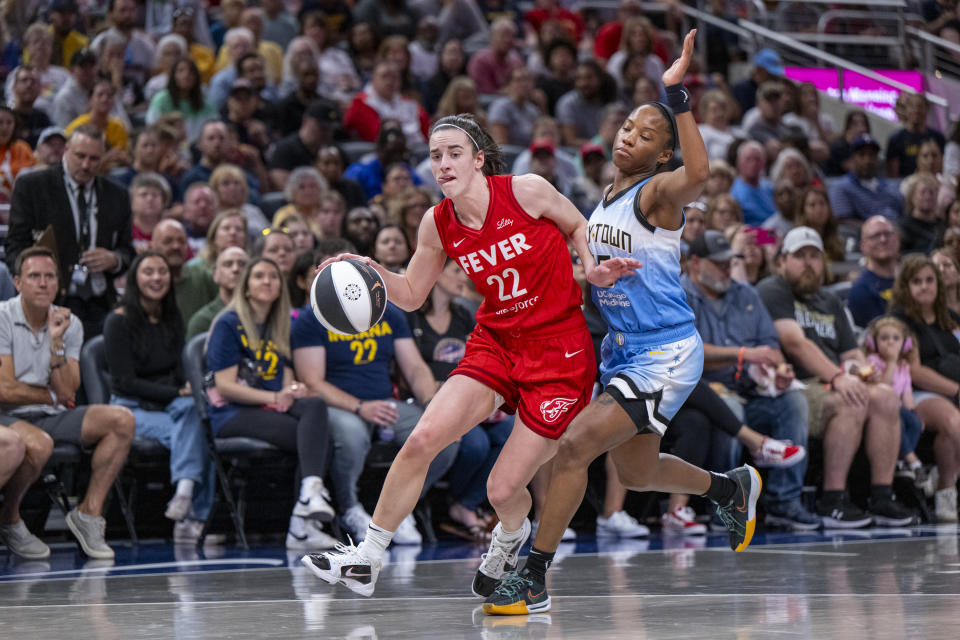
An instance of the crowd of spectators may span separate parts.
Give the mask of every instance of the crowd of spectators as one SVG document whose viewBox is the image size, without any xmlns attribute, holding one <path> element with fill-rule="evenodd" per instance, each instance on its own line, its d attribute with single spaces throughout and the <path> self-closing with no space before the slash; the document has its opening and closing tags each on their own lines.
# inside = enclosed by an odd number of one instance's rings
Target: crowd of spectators
<svg viewBox="0 0 960 640">
<path fill-rule="evenodd" d="M 302 479 L 286 542 L 296 549 L 333 544 L 323 524 L 337 514 L 357 541 L 370 520 L 356 493 L 367 453 L 376 439 L 401 445 L 463 347 L 478 300 L 453 266 L 446 269 L 423 310 L 407 316 L 391 307 L 381 323 L 358 337 L 327 333 L 303 308 L 313 269 L 323 258 L 350 250 L 401 271 L 416 248 L 419 219 L 441 198 L 425 145 L 431 121 L 458 112 L 472 112 L 504 148 L 511 173 L 536 173 L 554 184 L 588 217 L 610 180 L 613 139 L 625 116 L 642 101 L 661 98 L 661 72 L 677 55 L 678 12 L 645 15 L 638 0 L 621 0 L 617 11 L 572 11 L 557 0 L 537 0 L 530 11 L 500 0 L 262 0 L 8 0 L 1 2 L 0 213 L 9 222 L 0 274 L 0 342 L 0 540 L 20 555 L 40 558 L 50 550 L 23 526 L 16 509 L 56 441 L 93 449 L 93 473 L 85 497 L 66 520 L 88 555 L 108 558 L 101 503 L 136 436 L 156 438 L 171 450 L 172 497 L 167 507 L 178 541 L 197 541 L 212 500 L 212 481 L 200 438 L 202 430 L 178 354 L 187 339 L 207 332 L 213 428 L 218 435 L 262 438 L 297 457 Z M 705 387 L 675 426 L 679 437 L 688 424 L 720 429 L 712 447 L 720 458 L 741 455 L 737 442 L 758 462 L 771 463 L 765 505 L 769 524 L 797 528 L 907 523 L 915 517 L 892 493 L 895 473 L 929 489 L 939 521 L 957 520 L 956 480 L 960 464 L 960 129 L 937 131 L 924 95 L 901 95 L 896 106 L 901 128 L 883 142 L 873 136 L 866 112 L 848 108 L 842 123 L 823 112 L 814 85 L 788 81 L 778 52 L 765 48 L 746 56 L 734 41 L 707 32 L 710 60 L 685 78 L 711 163 L 703 199 L 686 207 L 685 287 L 707 347 Z M 484 481 L 511 421 L 497 413 L 436 459 L 425 486 L 448 476 L 451 520 L 473 537 L 485 536 Z M 111 405 L 83 405 L 77 361 L 81 345 L 103 334 L 110 353 Z M 862 442 L 870 465 L 869 501 L 856 505 L 847 490 L 849 469 Z M 622 496 L 601 517 L 604 531 L 638 531 L 637 521 L 622 518 Z M 673 497 L 663 524 L 688 533 L 693 513 Z M 806 477 L 805 448 L 814 437 L 824 450 L 823 477 Z M 899 351 L 891 352 L 876 321 L 894 316 L 902 323 Z M 741 59 L 747 76 L 730 80 L 716 61 Z M 421 536 L 410 518 L 394 541 L 417 542 Z M 931 459 L 917 443 L 920 426 L 934 434 Z M 817 506 L 800 500 L 804 483 L 820 485 Z M 730 414 L 712 411 L 717 396 L 729 405 Z"/>
</svg>

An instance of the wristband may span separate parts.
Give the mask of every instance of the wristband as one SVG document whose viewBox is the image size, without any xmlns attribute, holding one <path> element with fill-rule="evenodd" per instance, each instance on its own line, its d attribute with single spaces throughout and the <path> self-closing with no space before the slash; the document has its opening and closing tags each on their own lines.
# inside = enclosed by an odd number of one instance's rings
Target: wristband
<svg viewBox="0 0 960 640">
<path fill-rule="evenodd" d="M 845 373 L 845 371 L 841 370 L 832 377 L 829 382 L 828 386 L 831 390 L 835 390 L 835 382 L 837 378 L 843 376 Z"/>
<path fill-rule="evenodd" d="M 667 104 L 676 115 L 684 113 L 690 112 L 689 94 L 681 82 L 677 84 L 665 87 L 665 92 Z"/>
<path fill-rule="evenodd" d="M 363 400 L 359 401 L 358 402 L 354 411 L 355 415 L 360 415 L 360 411 L 362 404 L 363 406 Z"/>
<path fill-rule="evenodd" d="M 58 406 L 59 402 L 57 395 L 55 393 L 52 388 L 47 389 L 51 398 L 52 404 L 54 407 Z"/>
</svg>

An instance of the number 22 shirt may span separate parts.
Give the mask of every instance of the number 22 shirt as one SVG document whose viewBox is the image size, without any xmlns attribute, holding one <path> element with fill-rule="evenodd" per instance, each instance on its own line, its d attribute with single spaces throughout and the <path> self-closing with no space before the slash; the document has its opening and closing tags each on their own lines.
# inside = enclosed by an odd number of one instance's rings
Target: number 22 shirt
<svg viewBox="0 0 960 640">
<path fill-rule="evenodd" d="M 322 326 L 309 306 L 302 310 L 294 323 L 291 338 L 291 349 L 296 350 L 301 348 L 320 347 L 325 348 L 325 381 L 361 400 L 379 400 L 393 397 L 393 385 L 390 375 L 390 366 L 395 354 L 395 340 L 405 338 L 412 339 L 412 335 L 404 313 L 393 304 L 388 304 L 383 319 L 367 331 L 353 335 L 345 335 L 332 332 Z"/>
<path fill-rule="evenodd" d="M 284 369 L 291 364 L 275 350 L 275 344 L 270 340 L 256 352 L 251 349 L 244 329 L 236 313 L 229 311 L 220 316 L 212 328 L 207 347 L 206 359 L 208 371 L 217 372 L 239 364 L 245 359 L 251 360 L 256 368 L 256 381 L 255 388 L 268 391 L 282 391 L 283 385 Z M 211 406 L 211 421 L 215 433 L 242 407 L 232 402 L 219 407 Z"/>
</svg>

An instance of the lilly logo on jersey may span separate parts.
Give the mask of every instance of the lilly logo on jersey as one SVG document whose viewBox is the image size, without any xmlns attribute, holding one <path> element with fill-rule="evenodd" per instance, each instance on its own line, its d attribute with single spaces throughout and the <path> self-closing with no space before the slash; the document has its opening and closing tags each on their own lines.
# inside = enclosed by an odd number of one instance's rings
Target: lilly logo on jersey
<svg viewBox="0 0 960 640">
<path fill-rule="evenodd" d="M 539 407 L 545 421 L 549 423 L 553 423 L 559 419 L 559 417 L 578 401 L 576 399 L 560 398 L 554 398 L 556 399 L 542 402 Z"/>
<path fill-rule="evenodd" d="M 500 219 L 497 224 L 496 228 L 499 230 L 513 225 L 513 220 L 508 218 L 506 219 Z"/>
</svg>

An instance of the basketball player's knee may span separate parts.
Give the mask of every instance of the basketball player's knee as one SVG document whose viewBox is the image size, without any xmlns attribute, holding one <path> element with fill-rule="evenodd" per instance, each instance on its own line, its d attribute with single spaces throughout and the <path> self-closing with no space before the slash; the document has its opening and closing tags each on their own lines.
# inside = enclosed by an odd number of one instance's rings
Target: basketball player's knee
<svg viewBox="0 0 960 640">
<path fill-rule="evenodd" d="M 497 510 L 512 503 L 513 500 L 522 488 L 519 484 L 507 482 L 490 476 L 487 483 L 487 498 L 493 508 Z"/>
<path fill-rule="evenodd" d="M 593 454 L 593 449 L 589 440 L 579 436 L 569 434 L 569 432 L 560 438 L 557 452 L 553 460 L 554 470 L 563 469 L 563 470 L 587 466 L 598 456 Z"/>
<path fill-rule="evenodd" d="M 448 443 L 444 441 L 434 433 L 427 429 L 415 429 L 409 436 L 404 443 L 403 448 L 404 455 L 419 460 L 423 461 L 428 464 Z"/>
</svg>

